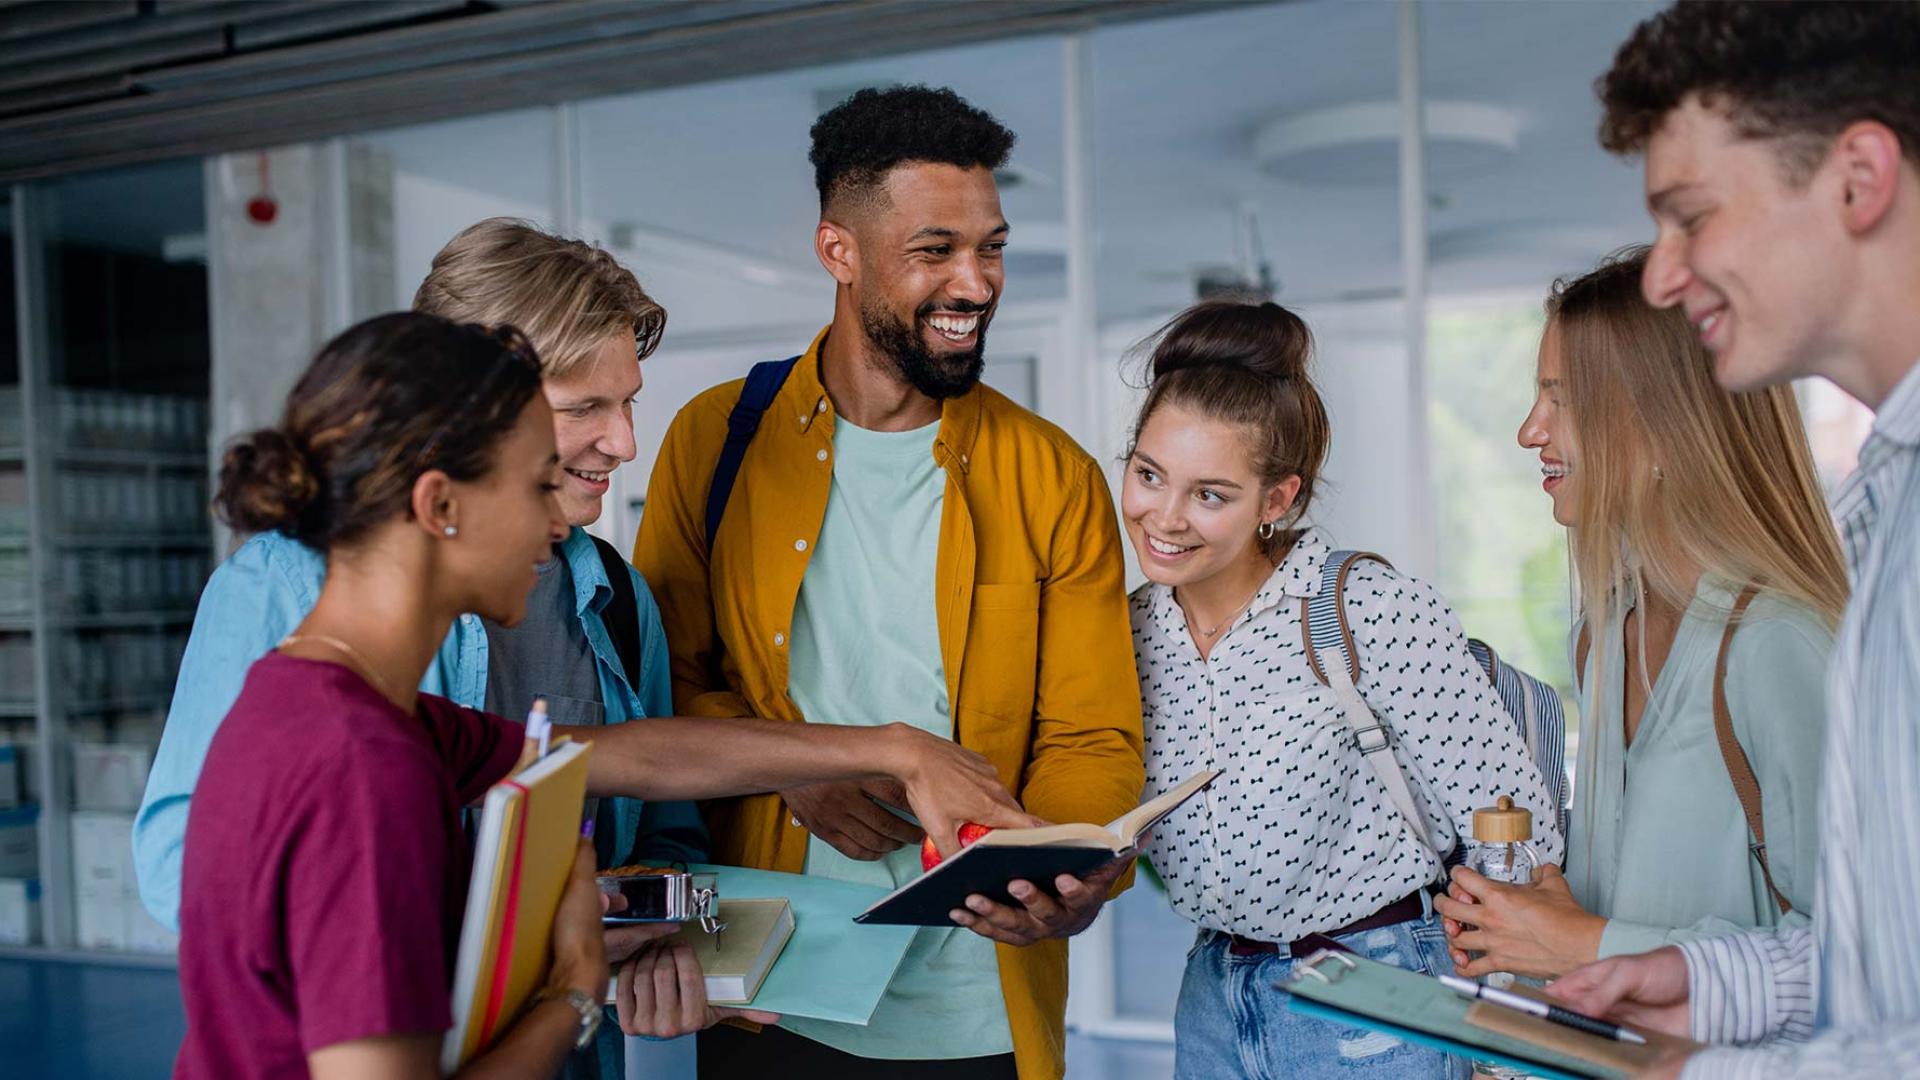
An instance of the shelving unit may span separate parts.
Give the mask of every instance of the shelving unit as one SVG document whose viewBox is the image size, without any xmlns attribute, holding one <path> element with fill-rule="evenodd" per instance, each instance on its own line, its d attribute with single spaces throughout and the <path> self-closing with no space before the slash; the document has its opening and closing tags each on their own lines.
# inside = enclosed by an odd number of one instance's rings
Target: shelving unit
<svg viewBox="0 0 1920 1080">
<path fill-rule="evenodd" d="M 140 908 L 133 876 L 130 830 L 199 596 L 213 559 L 209 496 L 207 364 L 196 342 L 206 337 L 205 314 L 177 301 L 197 273 L 204 293 L 204 268 L 174 265 L 64 234 L 58 183 L 15 185 L 9 192 L 19 383 L 0 386 L 0 955 L 171 964 L 172 938 Z M 33 941 L 18 943 L 4 897 L 21 892 L 17 840 L 33 830 L 39 901 Z M 71 297 L 95 295 L 94 278 L 111 283 L 112 304 L 97 308 L 71 302 Z M 5 860 L 8 827 L 17 859 Z"/>
</svg>

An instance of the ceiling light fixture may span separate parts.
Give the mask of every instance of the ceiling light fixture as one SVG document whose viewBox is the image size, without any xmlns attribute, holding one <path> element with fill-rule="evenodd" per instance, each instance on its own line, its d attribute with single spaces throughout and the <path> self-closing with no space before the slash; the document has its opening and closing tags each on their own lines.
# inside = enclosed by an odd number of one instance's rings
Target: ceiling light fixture
<svg viewBox="0 0 1920 1080">
<path fill-rule="evenodd" d="M 1282 179 L 1317 184 L 1390 183 L 1398 176 L 1401 109 L 1397 102 L 1379 101 L 1347 104 L 1291 114 L 1266 123 L 1255 132 L 1252 143 L 1254 160 L 1263 171 Z M 1524 121 L 1515 109 L 1466 101 L 1433 101 L 1426 105 L 1426 158 L 1429 181 L 1489 172 L 1507 164 L 1517 152 Z"/>
</svg>

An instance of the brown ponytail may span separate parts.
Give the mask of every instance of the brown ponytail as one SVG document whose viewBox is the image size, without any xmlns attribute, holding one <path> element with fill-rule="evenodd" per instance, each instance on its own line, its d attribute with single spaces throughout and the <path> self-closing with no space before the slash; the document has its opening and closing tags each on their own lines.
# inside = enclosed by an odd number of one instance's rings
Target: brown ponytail
<svg viewBox="0 0 1920 1080">
<path fill-rule="evenodd" d="M 224 455 L 214 507 L 225 522 L 247 533 L 275 530 L 323 552 L 353 540 L 393 517 L 409 514 L 414 480 L 431 468 L 460 481 L 477 480 L 490 470 L 494 449 L 541 387 L 539 361 L 532 347 L 516 329 L 455 323 L 432 315 L 401 313 L 376 317 L 348 329 L 325 346 L 290 393 L 280 425 L 236 438 Z"/>
<path fill-rule="evenodd" d="M 1150 364 L 1151 381 L 1134 429 L 1134 440 L 1156 409 L 1171 403 L 1249 431 L 1252 462 L 1264 485 L 1278 484 L 1290 476 L 1300 477 L 1300 488 L 1282 530 L 1267 545 L 1270 554 L 1291 544 L 1299 532 L 1294 526 L 1307 511 L 1332 438 L 1327 411 L 1307 372 L 1314 346 L 1310 329 L 1296 314 L 1273 302 L 1253 303 L 1224 299 L 1202 302 L 1177 315 L 1156 333 Z"/>
</svg>

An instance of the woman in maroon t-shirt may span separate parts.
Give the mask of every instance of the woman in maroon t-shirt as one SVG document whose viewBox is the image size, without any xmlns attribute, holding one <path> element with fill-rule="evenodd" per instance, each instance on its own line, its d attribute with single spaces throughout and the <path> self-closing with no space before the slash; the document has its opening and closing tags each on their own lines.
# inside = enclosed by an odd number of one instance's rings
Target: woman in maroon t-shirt
<svg viewBox="0 0 1920 1080">
<path fill-rule="evenodd" d="M 468 871 L 458 813 L 513 767 L 523 740 L 519 725 L 416 691 L 455 617 L 472 611 L 509 626 L 521 620 L 540 565 L 568 529 L 560 508 L 552 411 L 540 395 L 539 361 L 520 333 L 398 313 L 360 323 L 327 345 L 291 392 L 281 425 L 236 440 L 224 460 L 216 508 L 237 530 L 277 530 L 327 555 L 327 577 L 314 608 L 276 650 L 257 662 L 208 749 L 189 812 L 182 874 L 181 979 L 190 1027 L 175 1070 L 179 1077 L 436 1077 L 439 1042 L 452 1021 L 449 988 Z M 590 793 L 674 800 L 753 793 L 824 781 L 889 777 L 902 782 L 913 811 L 949 839 L 960 821 L 1030 824 L 980 755 L 906 725 L 867 729 L 747 719 L 661 718 L 571 732 L 596 744 L 587 782 Z M 608 970 L 590 848 L 583 846 L 555 922 L 549 982 L 509 1031 L 460 1075 L 549 1076 L 598 1023 Z M 698 964 L 676 948 L 672 966 L 697 985 Z"/>
<path fill-rule="evenodd" d="M 190 1026 L 175 1072 L 182 1077 L 434 1076 L 441 1036 L 451 1023 L 448 984 L 467 872 L 459 828 L 459 810 L 512 768 L 523 744 L 519 727 L 416 691 L 453 617 L 473 610 L 509 624 L 521 618 L 537 565 L 567 529 L 554 500 L 554 435 L 535 357 L 520 335 L 416 315 L 392 315 L 362 323 L 328 345 L 291 395 L 282 425 L 242 439 L 227 454 L 217 503 L 224 517 L 241 530 L 285 530 L 327 552 L 329 575 L 314 610 L 278 650 L 257 662 L 208 751 L 188 823 L 183 880 L 181 976 Z M 469 1070 L 533 1076 L 557 1070 L 604 990 L 607 975 L 590 847 L 583 845 L 554 926 L 551 976 L 535 1003 Z"/>
</svg>

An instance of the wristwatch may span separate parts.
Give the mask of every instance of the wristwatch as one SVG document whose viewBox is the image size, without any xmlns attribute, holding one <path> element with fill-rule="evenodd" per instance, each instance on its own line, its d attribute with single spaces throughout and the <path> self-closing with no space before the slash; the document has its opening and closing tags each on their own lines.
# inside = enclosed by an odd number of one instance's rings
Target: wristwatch
<svg viewBox="0 0 1920 1080">
<path fill-rule="evenodd" d="M 532 1001 L 537 1005 L 547 1000 L 560 1000 L 579 1013 L 580 1023 L 579 1032 L 574 1042 L 574 1049 L 579 1050 L 591 1045 L 603 1018 L 603 1005 L 590 995 L 575 988 L 565 988 L 547 987 L 537 993 Z"/>
</svg>

